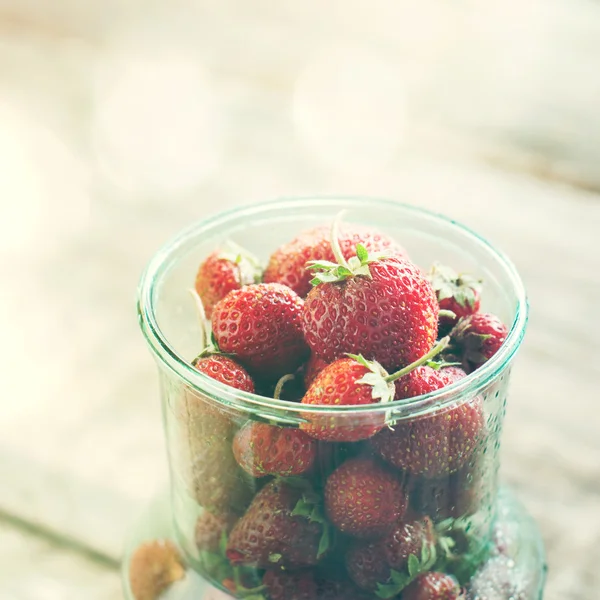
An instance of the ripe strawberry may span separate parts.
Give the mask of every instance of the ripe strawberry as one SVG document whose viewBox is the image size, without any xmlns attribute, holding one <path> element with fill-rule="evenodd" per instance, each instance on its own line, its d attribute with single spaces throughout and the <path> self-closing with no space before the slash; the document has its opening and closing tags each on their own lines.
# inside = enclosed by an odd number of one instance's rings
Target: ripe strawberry
<svg viewBox="0 0 600 600">
<path fill-rule="evenodd" d="M 386 563 L 395 570 L 400 571 L 404 571 L 408 566 L 410 556 L 413 555 L 419 559 L 424 555 L 429 556 L 435 551 L 436 537 L 432 522 L 427 516 L 422 521 L 404 522 L 396 525 L 385 538 L 382 544 Z"/>
<path fill-rule="evenodd" d="M 255 497 L 245 514 L 237 523 L 230 534 L 225 555 L 233 565 L 250 565 L 259 568 L 289 568 L 311 566 L 316 564 L 328 548 L 328 530 L 318 506 L 318 499 L 306 481 L 275 479 L 265 486 Z"/>
<path fill-rule="evenodd" d="M 285 571 L 267 570 L 263 577 L 263 585 L 265 585 L 270 600 L 318 600 L 318 587 L 313 570 L 308 570 L 289 573 Z"/>
<path fill-rule="evenodd" d="M 239 513 L 244 511 L 252 497 L 256 485 L 239 469 L 232 452 L 230 439 L 214 438 L 208 438 L 196 441 L 191 446 L 192 457 L 184 465 L 190 470 L 190 475 L 186 474 L 192 493 L 196 501 L 204 508 L 215 514 L 221 514 L 232 511 Z"/>
<path fill-rule="evenodd" d="M 176 399 L 173 404 L 176 408 L 177 420 L 181 428 L 178 432 L 177 439 L 180 444 L 181 456 L 176 457 L 182 466 L 182 473 L 197 502 L 207 510 L 220 514 L 229 510 L 243 511 L 250 500 L 253 486 L 238 468 L 232 452 L 233 422 L 225 410 L 209 399 L 190 389 L 186 389 L 183 404 Z M 246 371 L 231 358 L 217 354 L 198 357 L 193 363 L 196 369 L 222 383 L 247 392 L 254 392 L 254 383 Z"/>
<path fill-rule="evenodd" d="M 459 319 L 470 315 L 479 311 L 480 305 L 481 281 L 466 274 L 458 274 L 451 268 L 435 263 L 429 274 L 430 280 L 441 310 L 453 312 L 456 316 L 452 317 L 440 314 L 439 325 L 440 330 L 446 333 L 457 323 Z"/>
<path fill-rule="evenodd" d="M 327 366 L 318 374 L 302 400 L 302 404 L 311 405 L 328 405 L 332 406 L 347 405 L 362 405 L 390 401 L 394 396 L 394 383 L 386 383 L 383 378 L 388 375 L 379 365 L 362 360 L 358 357 L 340 359 Z M 312 437 L 320 440 L 340 442 L 345 441 L 351 442 L 369 438 L 376 434 L 384 425 L 385 415 L 365 415 L 356 416 L 351 424 L 347 414 L 340 418 L 335 416 L 313 415 L 310 422 L 301 424 L 301 428 Z M 378 376 L 382 382 L 378 385 L 373 385 L 370 375 Z"/>
<path fill-rule="evenodd" d="M 203 303 L 206 315 L 210 318 L 214 306 L 231 291 L 239 289 L 244 286 L 260 281 L 261 271 L 257 259 L 248 252 L 232 244 L 230 248 L 214 252 L 208 256 L 200 266 L 196 276 L 195 289 Z"/>
<path fill-rule="evenodd" d="M 290 476 L 302 474 L 310 470 L 315 461 L 317 450 L 317 442 L 299 429 L 280 427 L 255 421 L 250 421 L 234 436 L 233 447 L 233 453 L 238 463 L 246 472 L 255 477 L 262 477 L 268 475 Z"/>
<path fill-rule="evenodd" d="M 435 522 L 443 521 L 449 518 L 457 519 L 475 513 L 481 506 L 486 489 L 486 484 L 483 480 L 483 468 L 482 464 L 483 454 L 476 451 L 462 468 L 448 476 L 433 479 L 421 478 L 417 481 L 410 497 L 413 508 L 424 515 L 428 515 Z"/>
<path fill-rule="evenodd" d="M 330 521 L 341 531 L 356 537 L 370 539 L 380 537 L 402 518 L 407 508 L 407 496 L 402 484 L 396 475 L 372 459 L 366 458 L 355 458 L 347 461 L 337 468 L 327 480 L 325 488 L 325 508 Z"/>
<path fill-rule="evenodd" d="M 302 404 L 326 406 L 353 405 L 352 406 L 390 402 L 396 393 L 395 382 L 403 380 L 406 375 L 441 352 L 447 345 L 449 338 L 444 338 L 429 352 L 414 363 L 391 375 L 387 373 L 379 363 L 367 360 L 360 355 L 350 355 L 346 358 L 339 359 L 328 365 L 318 374 L 302 400 Z M 385 421 L 385 413 L 356 415 L 351 422 L 347 414 L 342 416 L 314 414 L 306 417 L 311 420 L 300 425 L 310 436 L 324 441 L 353 442 L 370 438 L 383 428 Z"/>
<path fill-rule="evenodd" d="M 181 556 L 177 548 L 172 542 L 156 540 L 145 543 L 138 547 L 130 559 L 129 572 L 129 579 L 131 591 L 135 600 L 157 600 L 162 593 L 173 583 L 184 578 L 185 570 Z"/>
<path fill-rule="evenodd" d="M 356 542 L 351 546 L 346 555 L 346 568 L 349 576 L 357 586 L 364 590 L 374 592 L 378 589 L 379 584 L 388 582 L 391 576 L 391 569 L 387 563 L 385 553 L 381 541 L 374 542 Z"/>
<path fill-rule="evenodd" d="M 335 259 L 331 246 L 329 228 L 324 226 L 303 232 L 295 239 L 276 250 L 270 259 L 264 274 L 264 281 L 284 284 L 291 288 L 301 297 L 305 297 L 311 289 L 311 282 L 312 276 L 307 267 L 308 261 L 334 261 Z M 384 234 L 374 229 L 356 225 L 342 226 L 338 239 L 342 252 L 346 259 L 350 259 L 354 254 L 357 243 L 362 243 L 369 252 L 385 252 L 391 255 L 405 256 L 405 250 L 393 240 Z"/>
<path fill-rule="evenodd" d="M 402 595 L 402 600 L 467 600 L 465 593 L 461 589 L 458 583 L 452 576 L 437 572 L 430 572 L 419 575 L 405 590 Z"/>
<path fill-rule="evenodd" d="M 216 515 L 208 511 L 204 511 L 196 521 L 195 534 L 195 540 L 197 548 L 201 551 L 217 553 L 219 549 L 223 536 L 228 534 L 237 520 L 237 516 L 230 513 L 225 513 Z"/>
<path fill-rule="evenodd" d="M 512 559 L 505 556 L 497 556 L 486 562 L 471 580 L 469 600 L 526 600 L 532 597 L 531 583 L 523 570 L 518 567 Z"/>
<path fill-rule="evenodd" d="M 431 478 L 437 477 L 455 472 L 463 466 L 472 454 L 482 436 L 484 425 L 483 403 L 479 396 L 471 400 L 413 419 L 402 420 L 394 424 L 393 429 L 384 429 L 371 440 L 371 446 L 384 460 L 396 467 L 414 475 L 424 475 Z M 430 367 L 420 367 L 409 373 L 409 379 L 396 386 L 397 398 L 409 397 L 416 392 L 423 393 L 431 392 L 454 382 L 457 378 L 444 372 L 445 370 L 436 371 Z"/>
<path fill-rule="evenodd" d="M 331 362 L 349 353 L 360 353 L 368 359 L 377 361 L 385 368 L 392 371 L 415 361 L 430 351 L 437 337 L 438 302 L 429 282 L 419 268 L 406 259 L 396 257 L 381 259 L 370 257 L 364 247 L 358 245 L 355 259 L 337 264 L 316 264 L 313 268 L 324 267 L 324 272 L 316 276 L 313 281 L 316 285 L 307 296 L 302 315 L 302 320 L 306 341 L 315 355 L 327 362 Z"/>
<path fill-rule="evenodd" d="M 308 357 L 309 351 L 303 337 L 301 319 L 303 300 L 287 287 L 279 284 L 255 284 L 231 292 L 214 307 L 212 317 L 213 332 L 221 352 L 235 354 L 237 358 L 254 376 L 271 381 L 275 381 L 285 374 L 294 372 Z"/>
<path fill-rule="evenodd" d="M 477 313 L 462 320 L 453 331 L 452 335 L 453 341 L 458 347 L 462 356 L 463 365 L 467 371 L 471 372 L 481 366 L 497 352 L 506 339 L 508 330 L 498 317 L 489 313 Z"/>
<path fill-rule="evenodd" d="M 426 394 L 446 386 L 466 376 L 466 374 L 463 370 L 456 367 L 448 367 L 437 369 L 427 365 L 423 365 L 416 368 L 404 376 L 395 381 L 395 399 L 407 399 Z"/>
<path fill-rule="evenodd" d="M 329 363 L 319 358 L 312 353 L 309 359 L 305 366 L 304 371 L 304 384 L 307 390 L 308 389 L 316 377 Z"/>
</svg>

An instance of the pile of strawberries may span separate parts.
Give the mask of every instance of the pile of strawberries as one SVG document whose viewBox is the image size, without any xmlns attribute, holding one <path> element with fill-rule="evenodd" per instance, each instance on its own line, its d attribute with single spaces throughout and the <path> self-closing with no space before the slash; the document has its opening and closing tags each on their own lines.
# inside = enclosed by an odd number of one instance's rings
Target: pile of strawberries
<svg viewBox="0 0 600 600">
<path fill-rule="evenodd" d="M 236 415 L 187 391 L 184 412 L 190 488 L 203 510 L 195 529 L 199 568 L 235 596 L 249 600 L 364 600 L 379 598 L 410 600 L 468 600 L 469 571 L 458 567 L 463 557 L 473 563 L 466 526 L 459 537 L 451 533 L 481 506 L 480 482 L 486 422 L 482 397 L 462 399 L 417 417 L 391 422 L 387 404 L 420 396 L 454 384 L 482 365 L 496 353 L 507 336 L 507 327 L 494 315 L 480 312 L 481 281 L 436 264 L 427 273 L 412 262 L 401 245 L 380 231 L 336 221 L 332 226 L 309 230 L 275 251 L 263 271 L 255 257 L 235 246 L 217 250 L 199 266 L 194 289 L 205 315 L 204 348 L 192 363 L 201 373 L 239 390 L 299 404 L 300 423 L 286 426 L 256 415 Z"/>
</svg>

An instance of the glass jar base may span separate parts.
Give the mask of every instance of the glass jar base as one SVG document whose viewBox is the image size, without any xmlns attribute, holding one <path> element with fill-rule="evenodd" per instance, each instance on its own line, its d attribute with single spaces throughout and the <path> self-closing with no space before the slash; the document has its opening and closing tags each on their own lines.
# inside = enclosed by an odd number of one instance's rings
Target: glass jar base
<svg viewBox="0 0 600 600">
<path fill-rule="evenodd" d="M 490 584 L 485 578 L 498 582 L 506 574 L 496 569 L 510 569 L 510 579 L 514 574 L 520 583 L 518 595 L 511 591 L 497 597 L 502 600 L 509 600 L 516 596 L 520 600 L 542 600 L 546 573 L 545 553 L 540 533 L 535 522 L 522 505 L 508 489 L 502 487 L 498 500 L 498 516 L 494 531 L 495 550 L 493 555 L 480 571 L 478 584 L 483 590 Z M 131 590 L 130 579 L 131 559 L 137 549 L 144 544 L 168 541 L 175 545 L 177 537 L 172 522 L 172 509 L 168 494 L 164 493 L 157 497 L 149 506 L 129 538 L 122 567 L 123 592 L 125 600 L 137 600 Z M 185 571 L 185 576 L 174 583 L 160 596 L 160 600 L 231 600 L 232 596 L 214 587 L 188 566 Z"/>
</svg>

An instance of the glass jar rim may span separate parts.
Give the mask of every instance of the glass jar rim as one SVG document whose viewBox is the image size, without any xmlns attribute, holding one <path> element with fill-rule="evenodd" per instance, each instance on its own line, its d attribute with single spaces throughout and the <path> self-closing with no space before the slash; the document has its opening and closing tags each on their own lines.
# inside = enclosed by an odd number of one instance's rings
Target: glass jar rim
<svg viewBox="0 0 600 600">
<path fill-rule="evenodd" d="M 506 255 L 468 227 L 441 214 L 400 201 L 358 196 L 309 196 L 284 198 L 240 206 L 199 221 L 184 229 L 159 249 L 151 259 L 142 275 L 138 288 L 137 307 L 139 325 L 150 348 L 162 365 L 197 392 L 220 403 L 252 411 L 272 412 L 298 418 L 302 422 L 311 414 L 355 415 L 398 410 L 414 415 L 444 406 L 461 397 L 476 395 L 506 368 L 520 346 L 524 336 L 528 318 L 528 303 L 525 288 L 515 266 Z M 265 211 L 305 209 L 311 206 L 322 209 L 324 205 L 337 210 L 357 208 L 364 208 L 366 202 L 375 209 L 400 209 L 450 226 L 487 251 L 504 271 L 510 280 L 517 303 L 514 319 L 504 343 L 495 355 L 477 370 L 453 384 L 430 393 L 405 400 L 357 406 L 318 406 L 271 398 L 241 391 L 221 383 L 198 371 L 175 350 L 161 330 L 156 316 L 155 305 L 156 285 L 175 262 L 180 251 L 202 235 L 226 226 L 228 222 L 241 217 L 251 218 Z"/>
</svg>

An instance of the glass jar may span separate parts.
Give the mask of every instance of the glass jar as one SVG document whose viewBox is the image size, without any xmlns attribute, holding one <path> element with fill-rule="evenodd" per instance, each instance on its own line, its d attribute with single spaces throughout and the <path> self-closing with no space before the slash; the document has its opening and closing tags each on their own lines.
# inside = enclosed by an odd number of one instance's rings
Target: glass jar
<svg viewBox="0 0 600 600">
<path fill-rule="evenodd" d="M 332 589 L 354 590 L 338 593 L 359 598 L 398 597 L 403 587 L 420 572 L 435 570 L 450 573 L 465 587 L 489 557 L 498 552 L 494 527 L 497 519 L 499 455 L 511 364 L 524 336 L 527 320 L 527 302 L 523 285 L 511 262 L 477 234 L 449 219 L 412 206 L 384 200 L 348 198 L 307 198 L 282 200 L 239 208 L 203 221 L 186 230 L 154 256 L 141 280 L 138 308 L 141 328 L 158 364 L 170 469 L 171 503 L 174 537 L 189 567 L 216 588 L 242 599 L 254 592 L 268 599 L 263 583 L 265 577 L 308 578 L 320 597 L 332 599 Z M 508 337 L 496 355 L 469 376 L 431 394 L 385 404 L 325 407 L 245 393 L 220 383 L 196 370 L 191 363 L 202 349 L 197 309 L 189 294 L 199 264 L 209 253 L 230 239 L 266 261 L 273 250 L 305 229 L 329 223 L 340 210 L 346 210 L 345 220 L 385 231 L 406 248 L 412 260 L 426 270 L 435 260 L 484 279 L 483 310 L 496 314 L 510 327 Z M 329 478 L 352 465 L 393 478 L 396 494 L 390 501 L 401 516 L 394 525 L 400 535 L 416 535 L 420 540 L 412 555 L 398 558 L 394 567 L 365 581 L 348 573 L 358 561 L 361 573 L 366 562 L 376 560 L 376 540 L 389 535 L 393 526 L 378 524 L 357 534 L 330 522 L 330 507 L 325 506 L 324 493 Z M 333 426 L 342 432 L 368 426 L 378 432 L 373 438 L 356 442 L 312 442 L 312 467 L 300 477 L 255 477 L 240 468 L 233 452 L 233 439 L 253 420 L 296 432 L 310 424 Z M 400 443 L 405 457 L 436 453 L 432 463 L 443 467 L 420 469 L 396 462 L 386 447 Z M 452 416 L 463 410 L 480 422 L 476 435 L 465 437 Z M 341 503 L 361 505 L 368 490 L 350 490 Z"/>
</svg>

